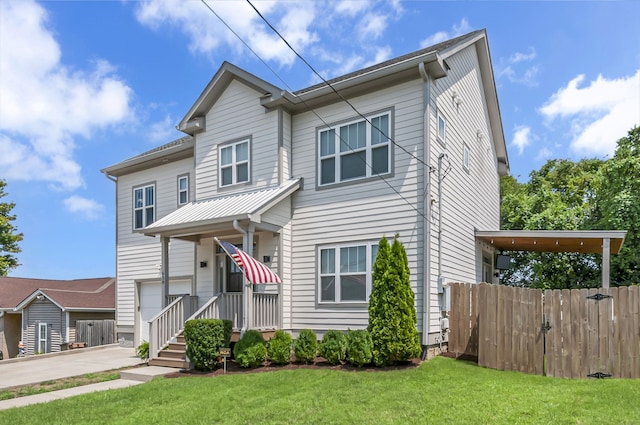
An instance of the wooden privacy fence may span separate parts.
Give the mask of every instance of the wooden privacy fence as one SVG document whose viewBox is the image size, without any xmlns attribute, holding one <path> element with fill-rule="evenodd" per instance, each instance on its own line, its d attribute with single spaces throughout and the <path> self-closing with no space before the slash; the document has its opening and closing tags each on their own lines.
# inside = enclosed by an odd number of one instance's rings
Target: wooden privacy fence
<svg viewBox="0 0 640 425">
<path fill-rule="evenodd" d="M 103 320 L 76 320 L 76 342 L 85 342 L 87 346 L 94 346 L 112 344 L 116 342 L 115 324 L 115 320 L 109 319 Z"/>
<path fill-rule="evenodd" d="M 480 366 L 503 370 L 512 370 L 535 374 L 559 377 L 576 378 L 596 377 L 640 378 L 640 287 L 629 287 L 565 290 L 539 290 L 487 284 L 456 284 L 451 284 L 451 298 L 449 350 L 459 356 L 476 357 Z"/>
</svg>

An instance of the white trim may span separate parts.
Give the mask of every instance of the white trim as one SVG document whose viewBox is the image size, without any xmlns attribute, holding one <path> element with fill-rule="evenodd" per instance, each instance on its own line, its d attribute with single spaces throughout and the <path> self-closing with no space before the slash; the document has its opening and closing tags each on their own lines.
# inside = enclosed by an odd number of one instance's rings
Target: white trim
<svg viewBox="0 0 640 425">
<path fill-rule="evenodd" d="M 228 187 L 239 184 L 243 184 L 251 182 L 251 138 L 247 137 L 240 140 L 219 145 L 218 148 L 218 165 L 219 187 Z M 243 160 L 238 160 L 237 155 L 237 147 L 244 144 L 247 144 L 247 158 Z M 238 166 L 247 164 L 247 176 L 246 180 L 238 180 Z M 226 149 L 231 149 L 231 158 L 229 163 L 223 165 L 222 156 L 222 151 Z M 223 169 L 231 169 L 231 183 L 224 184 L 223 180 Z"/>
</svg>

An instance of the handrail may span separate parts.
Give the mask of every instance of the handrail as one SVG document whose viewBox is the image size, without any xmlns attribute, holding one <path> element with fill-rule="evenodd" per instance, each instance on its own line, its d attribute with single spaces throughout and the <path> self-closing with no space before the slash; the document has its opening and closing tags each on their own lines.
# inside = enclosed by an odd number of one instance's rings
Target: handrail
<svg viewBox="0 0 640 425">
<path fill-rule="evenodd" d="M 218 301 L 221 297 L 222 294 L 219 293 L 208 300 L 204 305 L 188 318 L 185 322 L 189 320 L 206 318 L 211 319 L 215 318 L 219 318 L 219 308 Z"/>
<path fill-rule="evenodd" d="M 149 359 L 156 358 L 160 350 L 166 345 L 182 331 L 184 323 L 185 304 L 185 298 L 190 297 L 188 294 L 179 297 L 161 311 L 149 321 Z"/>
</svg>

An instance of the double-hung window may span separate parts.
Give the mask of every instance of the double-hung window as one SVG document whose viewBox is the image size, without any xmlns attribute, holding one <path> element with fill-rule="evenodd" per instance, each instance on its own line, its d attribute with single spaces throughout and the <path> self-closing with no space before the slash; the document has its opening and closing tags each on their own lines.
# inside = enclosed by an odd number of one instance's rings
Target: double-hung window
<svg viewBox="0 0 640 425">
<path fill-rule="evenodd" d="M 378 248 L 377 243 L 358 243 L 354 244 L 342 244 L 334 246 L 324 246 L 319 248 L 318 300 L 320 304 L 351 303 L 364 303 L 368 302 L 372 286 L 372 270 Z"/>
<path fill-rule="evenodd" d="M 178 205 L 183 205 L 189 202 L 189 175 L 178 176 Z"/>
<path fill-rule="evenodd" d="M 140 229 L 152 224 L 155 220 L 155 184 L 151 184 L 142 187 L 134 188 L 134 195 L 133 203 L 134 209 L 134 229 Z"/>
<path fill-rule="evenodd" d="M 390 140 L 391 124 L 391 112 L 372 116 L 368 118 L 326 128 L 319 131 L 318 136 L 319 161 L 318 165 L 320 186 L 369 177 L 381 174 L 387 174 L 391 172 L 391 144 Z"/>
<path fill-rule="evenodd" d="M 223 145 L 219 148 L 220 168 L 220 186 L 227 186 L 242 183 L 249 182 L 250 178 L 250 143 L 248 139 Z"/>
</svg>

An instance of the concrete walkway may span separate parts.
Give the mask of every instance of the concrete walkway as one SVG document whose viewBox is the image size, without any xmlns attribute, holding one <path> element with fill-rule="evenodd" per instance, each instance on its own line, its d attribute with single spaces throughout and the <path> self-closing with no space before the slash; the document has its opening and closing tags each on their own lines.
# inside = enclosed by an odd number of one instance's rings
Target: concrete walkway
<svg viewBox="0 0 640 425">
<path fill-rule="evenodd" d="M 110 345 L 62 352 L 0 361 L 0 390 L 8 388 L 93 373 L 141 365 L 140 359 L 135 356 L 134 348 L 123 348 L 116 345 Z M 177 369 L 170 368 L 142 366 L 138 368 L 128 369 L 121 373 L 121 379 L 23 397 L 0 401 L 0 410 L 33 404 L 69 397 L 85 393 L 125 387 L 140 384 L 159 376 L 177 371 Z"/>
</svg>

